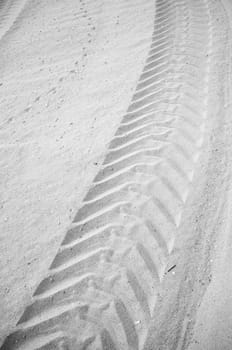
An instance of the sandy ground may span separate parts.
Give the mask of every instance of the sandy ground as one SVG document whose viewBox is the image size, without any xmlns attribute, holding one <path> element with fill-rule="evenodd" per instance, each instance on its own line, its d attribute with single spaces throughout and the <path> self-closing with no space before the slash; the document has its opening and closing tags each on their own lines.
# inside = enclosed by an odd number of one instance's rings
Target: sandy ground
<svg viewBox="0 0 232 350">
<path fill-rule="evenodd" d="M 9 1 L 0 4 L 3 20 L 0 29 L 1 112 L 0 137 L 1 184 L 0 261 L 0 335 L 2 339 L 11 332 L 23 312 L 17 332 L 8 339 L 3 350 L 61 349 L 151 350 L 232 350 L 232 274 L 231 265 L 232 243 L 231 233 L 232 123 L 232 2 L 228 0 L 144 1 L 107 0 L 51 1 L 45 6 L 44 1 L 31 0 L 26 3 Z M 52 260 L 49 279 L 45 275 Z M 56 256 L 57 250 L 64 237 L 63 245 Z M 84 206 L 78 211 L 86 194 Z M 95 276 L 86 276 L 89 271 Z"/>
<path fill-rule="evenodd" d="M 232 194 L 231 181 L 232 171 L 231 144 L 231 101 L 232 97 L 231 92 L 231 54 L 232 34 L 231 30 L 232 10 L 232 2 L 225 0 L 222 3 L 224 7 L 225 22 L 222 24 L 228 23 L 227 32 L 225 36 L 227 40 L 227 49 L 229 52 L 229 58 L 227 66 L 226 74 L 219 80 L 229 87 L 224 104 L 225 111 L 219 107 L 224 102 L 219 100 L 217 108 L 218 110 L 216 118 L 219 122 L 212 138 L 211 150 L 212 154 L 210 161 L 210 167 L 214 170 L 214 174 L 211 172 L 208 176 L 208 182 L 214 177 L 215 172 L 220 182 L 218 191 L 215 191 L 214 197 L 209 204 L 214 207 L 213 214 L 210 215 L 213 225 L 207 228 L 206 234 L 212 237 L 208 244 L 209 248 L 208 261 L 210 268 L 208 273 L 209 277 L 208 285 L 198 309 L 195 322 L 192 333 L 192 339 L 188 349 L 193 350 L 203 349 L 206 350 L 224 350 L 231 349 L 232 345 L 232 283 L 231 256 L 232 252 L 231 221 L 232 209 L 231 202 Z M 215 150 L 220 153 L 216 156 Z"/>
<path fill-rule="evenodd" d="M 23 2 L 15 2 L 15 7 L 8 1 L 8 17 L 2 25 L 2 30 L 10 28 L 0 42 L 0 99 L 1 111 L 0 134 L 1 181 L 0 256 L 0 312 L 1 316 L 0 329 L 1 339 L 5 336 L 15 324 L 22 313 L 26 305 L 30 303 L 32 293 L 46 271 L 55 254 L 69 224 L 100 165 L 106 149 L 128 105 L 144 63 L 151 39 L 155 6 L 153 0 L 120 1 L 88 0 L 76 1 L 52 0 L 48 2 L 32 0 L 27 3 L 12 27 L 12 23 Z"/>
</svg>

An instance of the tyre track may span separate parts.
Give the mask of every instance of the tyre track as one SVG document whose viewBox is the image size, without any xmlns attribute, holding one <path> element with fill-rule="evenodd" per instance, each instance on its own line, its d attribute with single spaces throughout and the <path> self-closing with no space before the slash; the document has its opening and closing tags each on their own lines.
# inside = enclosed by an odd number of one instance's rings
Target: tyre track
<svg viewBox="0 0 232 350">
<path fill-rule="evenodd" d="M 77 349 L 142 349 L 150 323 L 157 296 L 174 243 L 186 199 L 188 195 L 202 144 L 207 113 L 208 78 L 210 63 L 208 56 L 211 50 L 212 38 L 212 26 L 207 2 L 202 0 L 193 1 L 187 0 L 158 0 L 151 48 L 131 103 L 112 142 L 101 169 L 96 178 L 64 239 L 63 243 L 50 268 L 48 276 L 41 282 L 34 294 L 34 302 L 25 311 L 18 323 L 16 331 L 7 338 L 1 349 L 56 349 L 60 348 Z"/>
</svg>

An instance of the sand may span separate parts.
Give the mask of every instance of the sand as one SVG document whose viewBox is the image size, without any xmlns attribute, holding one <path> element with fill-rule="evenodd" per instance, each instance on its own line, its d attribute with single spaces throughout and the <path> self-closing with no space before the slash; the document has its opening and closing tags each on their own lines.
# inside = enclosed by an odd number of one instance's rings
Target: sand
<svg viewBox="0 0 232 350">
<path fill-rule="evenodd" d="M 0 334 L 2 339 L 11 330 L 30 301 L 34 290 L 47 270 L 69 225 L 102 161 L 106 148 L 126 110 L 144 63 L 152 36 L 154 12 L 154 1 L 128 1 L 49 1 L 30 0 L 26 3 L 24 8 L 14 23 L 1 40 L 0 74 L 1 78 L 0 94 L 1 114 L 0 132 L 1 184 L 1 205 L 0 240 L 1 244 L 0 265 L 1 274 L 0 279 Z M 16 14 L 11 10 L 9 17 Z"/>
<path fill-rule="evenodd" d="M 2 350 L 63 349 L 150 350 L 230 350 L 232 346 L 232 288 L 231 257 L 232 249 L 231 228 L 232 124 L 231 120 L 232 80 L 232 3 L 228 0 L 147 0 L 50 1 L 45 5 L 44 1 L 9 1 L 0 4 L 2 23 L 0 27 L 1 68 L 0 93 L 1 118 L 0 127 L 1 194 L 0 251 L 0 337 L 4 342 Z"/>
</svg>

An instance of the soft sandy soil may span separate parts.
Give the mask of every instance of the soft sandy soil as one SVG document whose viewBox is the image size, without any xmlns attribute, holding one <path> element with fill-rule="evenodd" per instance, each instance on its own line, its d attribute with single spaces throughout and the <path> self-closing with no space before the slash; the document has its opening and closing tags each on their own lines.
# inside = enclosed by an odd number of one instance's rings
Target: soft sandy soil
<svg viewBox="0 0 232 350">
<path fill-rule="evenodd" d="M 192 333 L 192 339 L 188 348 L 190 350 L 228 350 L 232 348 L 232 242 L 232 225 L 231 221 L 232 213 L 232 195 L 231 178 L 232 178 L 231 119 L 232 112 L 231 103 L 232 98 L 231 91 L 231 68 L 232 22 L 232 3 L 228 0 L 223 0 L 224 9 L 229 26 L 227 34 L 228 48 L 230 51 L 230 57 L 227 74 L 224 83 L 228 82 L 229 90 L 227 99 L 224 105 L 225 110 L 220 109 L 220 100 L 216 107 L 217 113 L 218 126 L 212 136 L 211 148 L 212 152 L 209 166 L 208 183 L 214 183 L 213 187 L 218 187 L 211 199 L 208 206 L 211 210 L 209 217 L 211 223 L 206 227 L 205 234 L 211 236 L 211 240 L 208 243 L 208 252 L 207 263 L 210 267 L 207 274 L 210 281 L 204 281 L 207 287 L 196 315 L 196 318 Z M 201 202 L 205 201 L 202 197 Z"/>
<path fill-rule="evenodd" d="M 146 58 L 152 38 L 155 4 L 154 0 L 68 0 L 50 0 L 46 3 L 42 0 L 29 0 L 22 11 L 24 2 L 3 2 L 0 6 L 4 20 L 0 28 L 0 94 L 1 99 L 0 144 L 1 211 L 0 222 L 0 339 L 4 338 L 13 328 L 26 306 L 30 304 L 33 292 L 49 267 L 70 223 L 100 166 L 105 155 L 107 147 L 128 107 Z M 182 29 L 178 33 L 175 44 L 181 60 L 168 62 L 182 68 L 194 76 L 192 67 L 198 59 L 191 54 L 190 40 L 206 40 L 206 60 L 208 67 L 204 68 L 207 74 L 206 122 L 197 135 L 188 133 L 188 127 L 184 126 L 182 135 L 174 132 L 174 142 L 185 134 L 184 145 L 181 150 L 187 160 L 183 161 L 183 169 L 189 169 L 189 197 L 182 191 L 184 207 L 183 214 L 178 219 L 174 246 L 163 272 L 162 287 L 158 287 L 156 307 L 143 350 L 232 350 L 232 344 L 232 227 L 231 223 L 232 211 L 232 148 L 231 144 L 232 126 L 231 118 L 232 84 L 232 2 L 228 0 L 196 1 L 185 1 L 199 17 L 199 28 L 189 25 L 189 32 L 207 27 L 207 38 L 194 37 L 182 36 Z M 168 92 L 172 97 L 167 102 L 179 97 L 178 87 L 171 85 L 181 77 L 182 69 L 170 70 L 171 79 Z M 196 161 L 190 158 L 187 139 L 198 137 Z M 194 123 L 201 114 L 201 104 L 193 119 L 190 100 L 195 94 L 185 94 L 189 109 L 183 109 L 186 116 L 191 115 Z M 196 8 L 199 4 L 205 6 L 208 17 L 202 17 Z M 142 322 L 137 319 L 133 326 L 126 328 L 129 341 L 131 331 Z M 160 204 L 159 208 L 170 222 L 170 214 Z M 180 130 L 185 121 L 180 117 L 175 125 Z M 192 20 L 185 12 L 182 24 Z M 155 270 L 152 258 L 146 264 Z M 182 40 L 184 48 L 178 47 L 178 40 Z M 179 183 L 171 191 L 176 195 Z M 161 199 L 163 194 L 157 187 L 157 192 Z M 184 57 L 185 49 L 191 58 Z M 190 165 L 190 159 L 194 170 L 194 176 Z"/>
<path fill-rule="evenodd" d="M 101 162 L 106 148 L 127 108 L 145 60 L 152 35 L 154 14 L 154 1 L 92 0 L 50 0 L 45 3 L 43 0 L 32 0 L 27 2 L 13 26 L 15 17 L 24 5 L 24 1 L 2 3 L 2 24 L 0 30 L 1 35 L 5 34 L 0 43 L 0 102 L 1 110 L 0 133 L 0 179 L 1 186 L 0 249 L 0 312 L 1 316 L 0 329 L 0 340 L 10 331 L 31 299 L 32 293 L 47 269 L 57 250 L 66 230 Z"/>
</svg>

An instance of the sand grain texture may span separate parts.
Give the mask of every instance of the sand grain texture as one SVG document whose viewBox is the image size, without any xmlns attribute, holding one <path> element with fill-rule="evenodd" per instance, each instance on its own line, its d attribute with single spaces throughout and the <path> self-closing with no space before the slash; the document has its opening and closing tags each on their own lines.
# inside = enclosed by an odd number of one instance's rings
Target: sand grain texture
<svg viewBox="0 0 232 350">
<path fill-rule="evenodd" d="M 9 259 L 9 265 L 3 271 L 3 278 L 11 276 L 11 286 L 22 273 L 31 299 L 27 296 L 19 298 L 19 289 L 3 299 L 10 302 L 6 307 L 19 315 L 17 325 L 9 330 L 14 321 L 6 316 L 9 325 L 2 330 L 9 335 L 3 342 L 2 350 L 102 349 L 107 350 L 136 350 L 231 349 L 230 322 L 230 281 L 231 219 L 231 136 L 231 51 L 230 2 L 217 0 L 161 0 L 146 2 L 138 1 L 88 1 L 78 3 L 78 12 L 73 11 L 74 3 L 50 2 L 50 10 L 41 3 L 29 3 L 2 40 L 5 79 L 2 86 L 9 91 L 2 103 L 5 110 L 2 128 L 6 141 L 2 148 L 6 183 L 3 223 L 9 229 L 3 239 L 6 249 L 5 259 Z M 25 47 L 19 46 L 24 60 L 20 62 L 16 56 L 18 37 L 30 19 L 42 34 L 41 40 L 29 33 L 25 38 Z M 30 272 L 25 272 L 21 259 L 38 256 L 43 253 Z M 16 60 L 9 60 L 9 45 L 15 40 L 14 48 Z M 20 246 L 23 252 L 17 261 L 14 257 Z M 21 231 L 12 238 L 7 234 L 17 230 L 21 227 Z M 14 218 L 6 216 L 16 207 Z M 51 220 L 59 217 L 59 223 L 55 225 Z M 36 50 L 28 55 L 28 46 Z M 27 88 L 31 92 L 26 104 Z M 8 114 L 17 111 L 13 119 Z M 12 175 L 17 165 L 17 177 Z M 28 184 L 30 196 L 25 196 Z M 78 35 L 74 31 L 76 19 Z M 76 54 L 75 68 L 71 68 Z M 74 210 L 71 215 L 65 207 Z M 37 273 L 36 278 L 31 278 L 33 272 Z M 25 221 L 25 213 L 31 219 Z M 41 64 L 36 61 L 40 55 Z"/>
<path fill-rule="evenodd" d="M 144 62 L 151 38 L 155 8 L 153 1 L 147 1 L 145 7 L 142 1 L 136 1 L 129 5 L 122 1 L 81 1 L 48 1 L 37 1 L 29 1 L 12 27 L 1 40 L 1 91 L 1 147 L 1 255 L 0 259 L 1 273 L 1 336 L 3 337 L 17 321 L 26 305 L 30 303 L 33 291 L 46 271 L 57 250 L 64 233 L 99 167 L 103 158 L 107 144 L 110 140 L 127 107 Z"/>
</svg>

